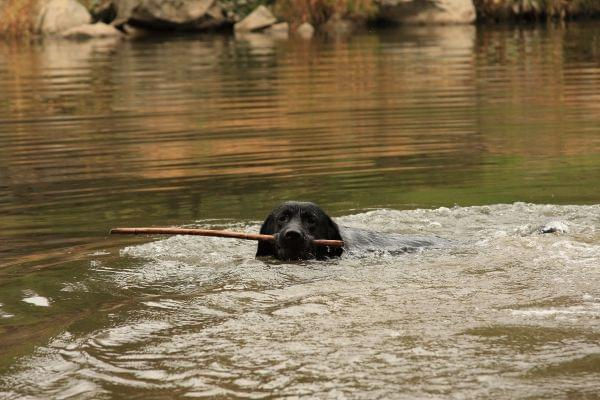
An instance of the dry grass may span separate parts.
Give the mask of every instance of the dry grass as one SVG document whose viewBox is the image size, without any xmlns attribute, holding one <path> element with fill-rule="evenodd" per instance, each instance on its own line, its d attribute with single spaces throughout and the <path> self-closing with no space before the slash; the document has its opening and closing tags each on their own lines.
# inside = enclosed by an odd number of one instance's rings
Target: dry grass
<svg viewBox="0 0 600 400">
<path fill-rule="evenodd" d="M 289 22 L 293 25 L 298 25 L 307 21 L 316 27 L 327 22 L 330 17 L 337 14 L 341 17 L 352 19 L 367 19 L 373 16 L 377 10 L 377 6 L 373 0 L 276 0 L 274 7 L 274 11 L 280 18 Z"/>
<path fill-rule="evenodd" d="M 600 14 L 600 1 L 596 0 L 474 0 L 474 4 L 477 10 L 479 19 L 506 20 L 504 19 L 518 19 L 522 18 L 529 19 L 556 18 L 563 19 L 571 17 L 590 16 Z"/>
<path fill-rule="evenodd" d="M 17 37 L 24 37 L 31 35 L 34 29 L 34 22 L 38 0 L 0 0 L 0 36 Z"/>
</svg>

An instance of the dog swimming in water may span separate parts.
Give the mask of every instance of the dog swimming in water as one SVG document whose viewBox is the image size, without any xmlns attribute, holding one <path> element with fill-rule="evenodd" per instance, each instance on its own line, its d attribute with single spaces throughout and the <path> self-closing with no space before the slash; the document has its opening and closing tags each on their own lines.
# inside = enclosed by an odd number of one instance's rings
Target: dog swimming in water
<svg viewBox="0 0 600 400">
<path fill-rule="evenodd" d="M 259 241 L 256 257 L 272 257 L 285 261 L 314 259 L 321 260 L 339 257 L 346 251 L 354 252 L 361 251 L 370 251 L 409 252 L 421 247 L 438 245 L 447 242 L 441 238 L 417 237 L 419 236 L 382 233 L 353 228 L 342 227 L 335 223 L 320 207 L 313 203 L 290 201 L 282 204 L 271 211 L 261 226 L 260 233 L 274 235 L 274 242 Z M 344 240 L 344 247 L 315 246 L 312 241 L 316 239 Z"/>
</svg>

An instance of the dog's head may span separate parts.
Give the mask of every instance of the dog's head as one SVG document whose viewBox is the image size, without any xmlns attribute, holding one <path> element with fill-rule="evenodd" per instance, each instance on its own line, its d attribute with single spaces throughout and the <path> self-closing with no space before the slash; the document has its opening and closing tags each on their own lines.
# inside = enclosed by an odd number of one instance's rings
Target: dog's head
<svg viewBox="0 0 600 400">
<path fill-rule="evenodd" d="M 337 226 L 323 210 L 313 203 L 307 202 L 286 202 L 273 210 L 265 220 L 260 230 L 260 234 L 270 234 L 275 236 L 275 242 L 260 241 L 258 247 L 256 257 L 271 256 L 282 260 L 319 259 L 340 256 L 343 252 L 342 248 L 337 248 L 321 246 L 314 246 L 312 242 L 315 239 L 323 239 L 342 240 Z"/>
</svg>

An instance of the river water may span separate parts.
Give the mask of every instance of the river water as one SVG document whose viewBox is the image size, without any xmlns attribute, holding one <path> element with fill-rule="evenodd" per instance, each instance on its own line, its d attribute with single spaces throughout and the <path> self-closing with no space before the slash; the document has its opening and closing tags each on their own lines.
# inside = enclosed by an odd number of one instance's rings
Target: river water
<svg viewBox="0 0 600 400">
<path fill-rule="evenodd" d="M 350 38 L 281 41 L 258 35 L 239 38 L 201 35 L 128 41 L 0 43 L 0 398 L 278 398 L 594 398 L 600 391 L 600 30 L 591 23 L 565 26 L 537 28 L 455 27 L 395 29 L 359 34 Z M 451 240 L 449 246 L 402 255 L 379 252 L 348 254 L 337 261 L 289 263 L 254 259 L 255 243 L 228 239 L 191 237 L 108 237 L 107 230 L 115 226 L 193 226 L 257 232 L 261 219 L 279 202 L 292 198 L 316 201 L 343 225 L 385 232 L 440 236 Z M 541 235 L 538 228 L 548 223 L 559 231 Z"/>
</svg>

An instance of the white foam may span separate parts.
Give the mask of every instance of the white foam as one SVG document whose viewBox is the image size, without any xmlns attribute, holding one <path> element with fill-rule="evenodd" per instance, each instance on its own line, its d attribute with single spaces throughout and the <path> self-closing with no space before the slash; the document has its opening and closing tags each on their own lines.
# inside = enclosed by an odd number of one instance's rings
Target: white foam
<svg viewBox="0 0 600 400">
<path fill-rule="evenodd" d="M 14 314 L 12 314 L 5 312 L 2 309 L 3 305 L 4 304 L 0 303 L 0 318 L 9 318 L 14 317 Z"/>
<path fill-rule="evenodd" d="M 82 282 L 91 289 L 98 281 L 131 301 L 109 311 L 113 316 L 104 325 L 53 340 L 36 355 L 23 361 L 23 373 L 10 379 L 34 387 L 42 382 L 53 382 L 45 394 L 68 393 L 70 383 L 79 380 L 122 385 L 127 388 L 157 388 L 190 397 L 199 393 L 225 393 L 230 389 L 246 395 L 256 380 L 262 390 L 282 384 L 280 395 L 322 394 L 326 385 L 342 382 L 389 388 L 380 398 L 393 393 L 412 393 L 415 382 L 431 391 L 459 383 L 475 394 L 488 375 L 527 373 L 531 369 L 555 364 L 598 347 L 587 333 L 595 330 L 600 316 L 600 238 L 595 233 L 600 207 L 518 204 L 403 211 L 377 210 L 336 218 L 337 223 L 382 232 L 438 236 L 452 240 L 453 246 L 400 255 L 374 252 L 347 256 L 335 260 L 294 263 L 254 259 L 256 242 L 183 236 L 165 238 L 123 249 L 121 260 L 103 259 L 90 268 L 91 280 Z M 555 219 L 568 225 L 569 233 L 537 234 L 535 228 Z M 225 228 L 257 232 L 259 223 Z M 67 295 L 84 292 L 84 286 L 71 284 Z M 437 384 L 424 383 L 424 374 Z M 310 384 L 306 377 L 320 377 Z M 536 335 L 549 329 L 550 335 Z M 579 382 L 590 385 L 584 376 Z M 28 292 L 26 298 L 39 296 Z"/>
<path fill-rule="evenodd" d="M 21 300 L 26 303 L 41 307 L 49 307 L 50 305 L 50 301 L 48 298 L 41 296 L 37 295 L 33 295 L 33 296 L 26 297 Z"/>
<path fill-rule="evenodd" d="M 600 318 L 600 303 L 592 303 L 588 302 L 580 305 L 565 307 L 556 307 L 533 309 L 527 309 L 521 310 L 517 309 L 509 310 L 513 316 L 523 317 L 527 318 L 531 317 L 544 318 L 578 317 Z"/>
</svg>

